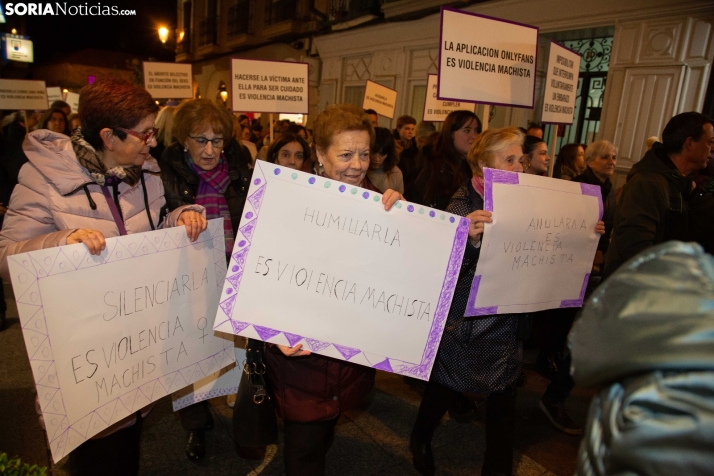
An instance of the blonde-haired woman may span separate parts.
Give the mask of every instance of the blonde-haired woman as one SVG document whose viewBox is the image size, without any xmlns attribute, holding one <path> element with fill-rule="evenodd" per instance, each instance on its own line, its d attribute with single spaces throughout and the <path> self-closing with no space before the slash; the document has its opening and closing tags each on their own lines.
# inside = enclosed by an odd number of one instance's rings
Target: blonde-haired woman
<svg viewBox="0 0 714 476">
<path fill-rule="evenodd" d="M 487 167 L 505 171 L 522 172 L 521 160 L 524 135 L 515 127 L 500 129 L 490 129 L 479 135 L 473 143 L 467 158 L 473 177 L 454 194 L 446 211 L 471 219 L 468 242 L 451 306 L 435 363 L 412 432 L 410 444 L 415 468 L 423 475 L 433 475 L 435 470 L 431 446 L 433 432 L 452 402 L 463 392 L 488 393 L 486 416 L 486 447 L 481 475 L 512 474 L 512 469 L 515 414 L 516 381 L 521 372 L 522 346 L 517 337 L 519 319 L 512 315 L 498 315 L 484 316 L 474 319 L 465 319 L 464 315 L 480 251 L 480 242 L 485 223 L 492 223 L 491 213 L 484 210 L 484 186 L 483 169 Z"/>
<path fill-rule="evenodd" d="M 175 106 L 166 106 L 159 111 L 156 119 L 155 126 L 158 130 L 156 138 L 157 145 L 150 150 L 152 156 L 158 160 L 160 159 L 165 149 L 169 147 L 174 141 L 172 128 L 173 129 Z"/>
</svg>

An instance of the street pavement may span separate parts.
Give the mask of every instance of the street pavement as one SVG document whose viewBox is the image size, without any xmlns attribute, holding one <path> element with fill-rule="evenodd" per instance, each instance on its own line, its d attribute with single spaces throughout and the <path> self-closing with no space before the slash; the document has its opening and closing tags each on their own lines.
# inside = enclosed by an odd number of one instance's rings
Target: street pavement
<svg viewBox="0 0 714 476">
<path fill-rule="evenodd" d="M 387 476 L 418 475 L 412 466 L 408 443 L 420 400 L 418 389 L 410 385 L 400 376 L 378 371 L 375 389 L 361 407 L 343 414 L 337 426 L 334 443 L 328 455 L 326 474 L 344 476 L 383 475 Z M 223 397 L 209 401 L 215 421 L 215 428 L 207 434 L 207 456 L 199 465 L 188 461 L 184 454 L 186 435 L 177 417 L 172 413 L 170 399 L 163 398 L 145 420 L 142 438 L 141 475 L 275 476 L 284 474 L 283 466 L 282 427 L 278 445 L 269 446 L 264 461 L 250 461 L 238 457 L 234 449 L 231 420 L 232 410 Z M 0 334 L 0 452 L 22 457 L 23 462 L 51 466 L 43 430 L 39 426 L 34 409 L 34 386 L 10 285 L 4 286 L 8 305 L 8 328 Z M 554 428 L 539 409 L 538 402 L 549 382 L 533 369 L 537 351 L 528 350 L 525 358 L 526 386 L 518 390 L 516 430 L 515 474 L 519 476 L 564 476 L 573 474 L 580 437 L 568 435 Z M 485 436 L 482 414 L 472 422 L 460 423 L 449 419 L 447 414 L 435 434 L 433 444 L 438 475 L 478 476 L 483 459 Z M 575 422 L 584 423 L 593 391 L 575 387 L 567 403 Z M 66 476 L 64 460 L 51 467 L 53 476 Z M 484 400 L 473 395 L 476 403 Z"/>
</svg>

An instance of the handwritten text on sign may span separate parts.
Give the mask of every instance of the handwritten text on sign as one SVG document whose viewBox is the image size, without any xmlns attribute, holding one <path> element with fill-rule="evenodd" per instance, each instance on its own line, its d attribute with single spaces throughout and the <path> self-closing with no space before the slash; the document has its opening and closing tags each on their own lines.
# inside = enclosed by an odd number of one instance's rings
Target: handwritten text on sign
<svg viewBox="0 0 714 476">
<path fill-rule="evenodd" d="M 458 275 L 468 229 L 468 220 L 450 214 L 401 201 L 389 213 L 384 210 L 380 194 L 336 181 L 260 162 L 256 167 L 221 298 L 215 329 L 285 345 L 303 343 L 306 350 L 363 365 L 425 379 L 429 377 Z M 291 240 L 284 240 L 284 230 L 290 230 Z"/>
<path fill-rule="evenodd" d="M 249 111 L 265 113 L 281 113 L 308 114 L 309 104 L 308 63 L 302 63 L 237 59 L 232 59 L 232 105 L 234 111 Z"/>
<path fill-rule="evenodd" d="M 147 62 L 143 62 L 144 78 L 144 88 L 155 98 L 172 98 L 176 99 L 193 97 L 192 79 L 192 68 L 190 64 Z"/>
<path fill-rule="evenodd" d="M 423 117 L 423 121 L 443 122 L 451 112 L 459 110 L 466 110 L 471 112 L 475 112 L 475 104 L 471 103 L 450 101 L 442 101 L 437 99 L 437 75 L 428 75 L 427 92 Z"/>
<path fill-rule="evenodd" d="M 573 124 L 581 56 L 551 41 L 549 60 L 546 78 L 542 122 L 546 123 Z"/>
<path fill-rule="evenodd" d="M 393 118 L 396 105 L 397 95 L 397 91 L 393 90 L 373 81 L 367 80 L 365 90 L 363 101 L 363 109 L 374 109 L 378 114 L 389 118 Z"/>
<path fill-rule="evenodd" d="M 486 225 L 476 272 L 466 312 L 466 316 L 528 312 L 561 307 L 581 307 L 599 238 L 595 231 L 595 226 L 602 216 L 602 201 L 599 187 L 526 174 L 485 169 L 485 209 L 493 212 L 493 223 Z"/>
<path fill-rule="evenodd" d="M 29 110 L 33 109 L 40 110 L 48 109 L 47 92 L 44 81 L 22 80 L 0 79 L 0 109 L 5 110 Z"/>
<path fill-rule="evenodd" d="M 442 100 L 465 101 L 526 107 L 533 107 L 538 29 L 534 27 L 486 17 L 442 7 L 441 18 L 441 33 L 438 98 Z"/>
<path fill-rule="evenodd" d="M 83 243 L 10 256 L 8 261 L 26 343 L 53 457 L 56 462 L 87 439 L 152 402 L 230 364 L 234 359 L 232 341 L 224 348 L 224 339 L 214 337 L 212 330 L 220 286 L 225 275 L 225 258 L 222 220 L 214 220 L 194 244 L 189 242 L 183 227 L 174 228 L 107 239 L 107 249 L 99 256 L 89 255 Z"/>
</svg>

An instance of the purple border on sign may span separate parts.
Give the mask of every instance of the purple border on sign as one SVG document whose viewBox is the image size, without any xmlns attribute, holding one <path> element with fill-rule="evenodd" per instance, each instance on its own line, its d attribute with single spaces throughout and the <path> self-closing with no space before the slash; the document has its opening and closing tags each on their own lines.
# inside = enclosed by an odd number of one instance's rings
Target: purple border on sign
<svg viewBox="0 0 714 476">
<path fill-rule="evenodd" d="M 309 80 L 309 75 L 310 67 L 309 63 L 303 62 L 297 62 L 277 60 L 251 59 L 249 58 L 232 57 L 230 58 L 231 70 L 230 82 L 231 96 L 231 112 L 246 112 L 276 114 L 309 114 L 310 95 Z M 308 82 L 306 85 L 308 94 L 307 97 L 307 101 L 306 110 L 303 112 L 294 112 L 262 111 L 233 111 L 233 97 L 234 97 L 232 88 L 234 75 L 233 64 L 234 58 L 235 60 L 269 62 L 272 63 L 284 63 L 301 65 L 305 65 L 307 68 L 307 78 Z"/>
<path fill-rule="evenodd" d="M 493 212 L 493 184 L 498 183 L 515 185 L 519 184 L 519 173 L 488 168 L 484 168 L 484 210 Z"/>
<path fill-rule="evenodd" d="M 497 170 L 488 168 L 484 168 L 484 210 L 493 212 L 493 184 L 497 183 L 509 185 L 520 185 L 518 178 L 519 173 Z M 465 317 L 469 317 L 496 314 L 499 306 L 481 307 L 475 307 L 479 289 L 483 276 L 480 274 L 474 276 L 465 313 Z M 603 205 L 601 192 L 599 186 L 595 185 L 580 183 L 581 194 L 594 197 L 598 200 L 599 212 L 598 220 L 602 220 L 603 210 Z M 561 301 L 559 307 L 577 307 L 582 306 L 590 275 L 589 271 L 584 277 L 578 299 L 564 300 Z M 535 303 L 527 303 L 523 305 L 534 304 Z"/>
<path fill-rule="evenodd" d="M 468 235 L 470 221 L 463 217 L 450 217 L 449 221 L 456 229 L 447 267 L 425 347 L 420 362 L 407 362 L 386 356 L 379 356 L 378 361 L 371 361 L 363 350 L 343 346 L 337 343 L 326 342 L 306 336 L 292 334 L 288 331 L 273 329 L 234 319 L 233 312 L 245 266 L 252 243 L 252 237 L 260 217 L 259 210 L 268 186 L 266 176 L 270 176 L 270 170 L 266 172 L 264 162 L 257 162 L 253 177 L 253 183 L 257 188 L 246 198 L 254 210 L 248 223 L 241 221 L 226 279 L 230 286 L 226 285 L 219 304 L 219 311 L 225 319 L 218 323 L 218 315 L 213 330 L 221 331 L 220 327 L 229 322 L 234 334 L 239 334 L 251 326 L 263 340 L 267 341 L 283 334 L 293 346 L 304 339 L 306 347 L 319 354 L 331 346 L 348 361 L 361 354 L 373 368 L 411 376 L 427 380 L 434 362 L 458 278 Z M 298 172 L 270 164 L 273 174 L 277 176 L 285 170 L 312 181 L 315 177 L 303 172 Z M 426 211 L 413 216 L 432 220 L 437 215 L 428 213 L 431 209 L 420 207 Z M 405 208 L 410 214 L 414 209 L 412 205 L 404 207 L 397 203 L 395 208 Z M 360 192 L 373 193 L 355 186 Z M 363 193 L 357 193 L 353 196 L 363 196 Z M 331 190 L 340 188 L 331 186 Z M 439 210 L 439 214 L 447 215 Z M 245 218 L 249 213 L 243 213 Z"/>
<path fill-rule="evenodd" d="M 513 104 L 489 102 L 477 101 L 467 101 L 477 104 L 485 104 L 499 106 L 526 108 L 533 109 L 535 104 L 535 89 L 536 85 L 535 77 L 537 72 L 538 50 L 538 43 L 539 27 L 508 20 L 461 10 L 449 7 L 441 7 L 440 16 L 439 51 L 438 61 L 437 84 L 437 99 L 442 100 L 451 101 L 466 102 L 462 99 L 454 98 L 448 98 L 439 96 L 440 93 L 441 51 L 443 43 L 443 19 L 444 11 L 449 11 L 478 17 L 529 28 L 536 30 L 536 49 L 534 57 L 534 74 L 533 83 L 532 102 L 530 106 Z"/>
<path fill-rule="evenodd" d="M 368 79 L 366 80 L 365 91 L 365 95 L 366 97 L 366 93 L 367 83 L 372 83 L 389 90 L 392 91 L 397 94 L 397 99 L 399 96 L 398 90 L 390 88 L 383 85 L 374 81 Z M 395 101 L 395 107 L 393 111 L 393 115 L 391 117 L 389 116 L 383 116 L 391 119 L 395 118 L 394 117 L 394 111 L 396 111 L 396 99 Z M 371 109 L 369 108 L 364 108 L 364 104 L 365 98 L 363 95 L 363 103 L 362 108 L 365 109 Z"/>
<path fill-rule="evenodd" d="M 569 48 L 558 42 L 551 40 L 551 49 L 553 44 L 554 44 L 582 58 L 581 54 Z M 541 124 L 562 125 L 572 125 L 574 121 L 564 123 L 556 122 L 548 122 L 542 121 Z M 550 65 L 548 63 L 546 71 L 550 71 L 549 70 Z M 580 72 L 578 67 L 578 77 Z M 576 83 L 577 86 L 577 80 Z M 546 76 L 547 78 L 547 73 Z"/>
<path fill-rule="evenodd" d="M 213 243 L 213 259 L 217 285 L 220 289 L 225 263 L 224 238 L 222 221 L 210 222 L 206 233 L 193 243 L 188 240 L 184 232 L 179 229 L 181 236 L 176 240 L 169 235 L 178 228 L 162 229 L 146 233 L 141 238 L 133 234 L 107 239 L 107 250 L 99 256 L 91 256 L 85 248 L 81 253 L 77 251 L 69 255 L 61 248 L 51 248 L 7 257 L 16 267 L 11 272 L 24 338 L 46 428 L 46 433 L 53 459 L 57 462 L 82 443 L 117 421 L 139 410 L 150 403 L 206 376 L 204 368 L 221 367 L 221 357 L 231 357 L 234 361 L 233 347 L 223 349 L 203 359 L 150 380 L 104 403 L 73 422 L 69 422 L 59 381 L 56 376 L 55 360 L 47 324 L 39 283 L 44 278 L 114 263 L 147 255 L 168 252 L 183 248 Z M 44 264 L 34 259 L 38 252 L 45 254 Z M 23 282 L 23 274 L 35 277 Z M 97 431 L 90 434 L 92 423 Z M 21 272 L 16 278 L 15 269 Z M 154 238 L 153 244 L 147 237 Z M 28 318 L 28 311 L 33 311 Z"/>
</svg>

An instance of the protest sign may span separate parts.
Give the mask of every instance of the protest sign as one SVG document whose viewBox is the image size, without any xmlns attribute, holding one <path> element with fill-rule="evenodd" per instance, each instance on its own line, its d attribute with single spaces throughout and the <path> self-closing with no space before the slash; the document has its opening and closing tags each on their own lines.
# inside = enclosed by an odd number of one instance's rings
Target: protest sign
<svg viewBox="0 0 714 476">
<path fill-rule="evenodd" d="M 4 79 L 0 79 L 0 110 L 44 110 L 48 108 L 47 91 L 44 81 Z"/>
<path fill-rule="evenodd" d="M 248 111 L 266 113 L 282 113 L 309 114 L 309 67 L 307 63 L 239 59 L 231 59 L 232 95 L 232 111 Z"/>
<path fill-rule="evenodd" d="M 534 104 L 538 28 L 503 20 L 443 7 L 441 13 L 440 53 L 438 75 L 438 100 L 469 101 L 491 104 L 532 108 Z"/>
<path fill-rule="evenodd" d="M 362 109 L 372 109 L 376 111 L 378 115 L 384 116 L 393 119 L 397 97 L 397 91 L 386 87 L 378 83 L 368 80 L 367 79 L 364 95 Z"/>
<path fill-rule="evenodd" d="M 563 124 L 572 124 L 574 119 L 581 55 L 552 41 L 551 42 L 546 81 L 542 118 L 542 123 Z"/>
<path fill-rule="evenodd" d="M 192 80 L 192 64 L 149 62 L 143 62 L 144 87 L 155 99 L 164 98 L 171 98 L 176 99 L 193 97 Z"/>
<path fill-rule="evenodd" d="M 484 209 L 493 212 L 493 223 L 485 226 L 479 258 L 465 316 L 529 312 L 562 307 L 578 307 L 582 305 L 599 238 L 595 231 L 596 224 L 602 218 L 603 208 L 600 187 L 538 176 L 486 168 L 484 172 L 485 186 Z"/>
<path fill-rule="evenodd" d="M 233 348 L 235 355 L 235 365 L 230 365 L 215 372 L 172 394 L 172 405 L 174 412 L 191 405 L 208 399 L 235 394 L 237 393 L 243 369 L 246 353 L 244 349 L 239 347 Z M 218 334 L 230 342 L 231 348 L 235 339 L 241 339 L 236 336 L 230 336 Z"/>
<path fill-rule="evenodd" d="M 329 179 L 257 161 L 220 302 L 214 330 L 291 346 L 302 343 L 306 350 L 366 366 L 428 380 L 453 295 L 468 232 L 469 220 L 427 207 L 400 201 L 387 213 L 384 209 L 381 194 Z"/>
<path fill-rule="evenodd" d="M 171 392 L 180 389 L 234 362 L 232 341 L 214 337 L 212 330 L 221 285 L 225 276 L 226 259 L 222 220 L 213 220 L 194 244 L 188 240 L 184 226 L 106 239 L 106 248 L 100 256 L 89 255 L 85 245 L 79 244 L 39 250 L 7 257 L 25 341 L 53 458 L 56 462 L 82 443 L 111 425 Z"/>
<path fill-rule="evenodd" d="M 423 121 L 443 122 L 450 113 L 459 110 L 466 110 L 471 112 L 475 112 L 475 103 L 447 101 L 442 101 L 437 98 L 437 85 L 438 75 L 428 75 L 427 92 L 423 116 Z"/>
<path fill-rule="evenodd" d="M 66 101 L 69 105 L 73 114 L 78 112 L 79 98 L 80 94 L 72 92 L 68 92 L 66 95 L 65 103 Z"/>
<path fill-rule="evenodd" d="M 63 100 L 61 88 L 59 87 L 48 87 L 46 88 L 48 107 L 56 101 L 61 101 Z"/>
</svg>

